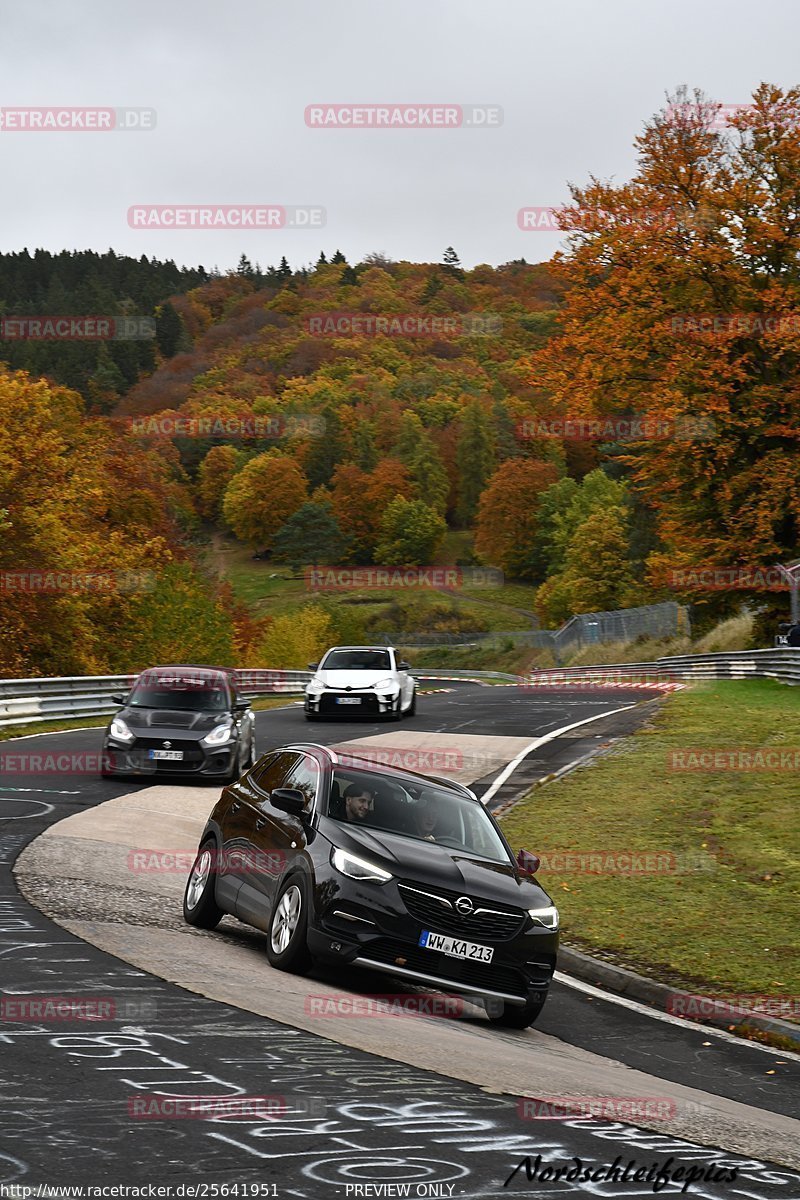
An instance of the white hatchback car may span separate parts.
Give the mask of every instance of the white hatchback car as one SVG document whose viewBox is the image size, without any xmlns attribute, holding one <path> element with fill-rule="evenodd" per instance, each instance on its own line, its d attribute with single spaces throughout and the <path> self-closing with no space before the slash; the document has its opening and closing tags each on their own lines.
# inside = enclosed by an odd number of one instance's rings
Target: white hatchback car
<svg viewBox="0 0 800 1200">
<path fill-rule="evenodd" d="M 395 650 L 389 647 L 344 646 L 329 649 L 320 662 L 308 664 L 314 674 L 305 691 L 305 715 L 308 720 L 337 713 L 354 717 L 383 715 L 398 720 L 416 712 L 416 685 L 407 662 L 398 661 Z"/>
</svg>

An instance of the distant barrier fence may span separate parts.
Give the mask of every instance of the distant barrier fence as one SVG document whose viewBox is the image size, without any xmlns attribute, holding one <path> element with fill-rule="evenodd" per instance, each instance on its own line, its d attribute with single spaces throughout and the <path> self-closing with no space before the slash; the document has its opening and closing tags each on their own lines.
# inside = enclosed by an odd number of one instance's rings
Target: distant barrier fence
<svg viewBox="0 0 800 1200">
<path fill-rule="evenodd" d="M 128 692 L 137 678 L 136 674 L 106 676 L 52 677 L 0 680 L 0 727 L 37 723 L 56 719 L 92 717 L 112 714 L 119 706 L 111 698 L 114 694 Z M 311 676 L 310 671 L 266 669 L 243 669 L 236 671 L 237 686 L 242 695 L 251 699 L 275 695 L 300 695 Z M 506 682 L 518 682 L 517 676 L 487 671 L 427 670 L 413 673 L 418 679 L 435 679 L 494 680 Z"/>
<path fill-rule="evenodd" d="M 534 672 L 528 679 L 533 680 L 540 678 L 568 682 L 572 679 L 585 682 L 587 678 L 603 678 L 611 675 L 623 682 L 627 677 L 655 676 L 681 680 L 768 678 L 789 684 L 800 684 L 800 648 L 784 646 L 770 649 L 665 657 L 645 662 L 609 664 L 593 666 L 564 667 L 551 671 Z"/>
<path fill-rule="evenodd" d="M 559 629 L 551 631 L 538 629 L 506 631 L 448 633 L 384 633 L 380 635 L 387 643 L 410 648 L 437 645 L 466 645 L 510 640 L 514 643 L 552 651 L 557 662 L 564 655 L 600 644 L 629 643 L 639 638 L 663 639 L 690 634 L 690 625 L 687 610 L 673 601 L 621 610 L 580 614 L 571 618 Z"/>
</svg>

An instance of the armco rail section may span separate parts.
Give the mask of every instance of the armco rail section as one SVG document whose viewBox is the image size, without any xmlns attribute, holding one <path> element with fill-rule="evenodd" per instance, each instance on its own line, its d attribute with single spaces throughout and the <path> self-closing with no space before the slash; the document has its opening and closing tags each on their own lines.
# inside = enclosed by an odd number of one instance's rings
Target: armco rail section
<svg viewBox="0 0 800 1200">
<path fill-rule="evenodd" d="M 114 694 L 128 692 L 137 676 L 132 674 L 111 676 L 53 677 L 0 680 L 0 727 L 37 723 L 56 719 L 92 717 L 110 714 L 118 707 L 111 698 Z M 301 694 L 305 684 L 311 677 L 310 671 L 260 669 L 236 671 L 238 686 L 243 695 L 252 698 L 284 694 L 288 696 Z M 413 672 L 419 679 L 438 679 L 459 678 L 464 680 L 518 682 L 518 676 L 486 671 L 443 671 L 427 670 L 423 673 Z"/>
<path fill-rule="evenodd" d="M 760 650 L 666 657 L 647 662 L 611 664 L 592 666 L 566 667 L 548 671 L 535 672 L 527 678 L 529 682 L 537 679 L 568 682 L 572 679 L 579 680 L 613 677 L 622 681 L 651 675 L 666 679 L 738 679 L 760 677 L 773 679 L 789 684 L 800 684 L 800 648 L 779 647 Z"/>
</svg>

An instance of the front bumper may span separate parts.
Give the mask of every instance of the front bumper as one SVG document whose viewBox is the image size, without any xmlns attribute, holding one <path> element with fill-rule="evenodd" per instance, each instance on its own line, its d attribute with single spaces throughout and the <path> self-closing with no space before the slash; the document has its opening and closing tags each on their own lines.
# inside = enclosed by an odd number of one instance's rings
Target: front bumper
<svg viewBox="0 0 800 1200">
<path fill-rule="evenodd" d="M 189 775 L 213 778 L 223 778 L 231 773 L 238 750 L 238 740 L 219 747 L 205 747 L 198 740 L 172 739 L 170 750 L 183 753 L 181 759 L 155 759 L 150 756 L 150 751 L 163 750 L 163 739 L 138 739 L 128 746 L 123 746 L 107 738 L 103 751 L 103 762 L 104 772 L 111 775 L 168 776 Z"/>
<path fill-rule="evenodd" d="M 322 877 L 318 875 L 314 911 L 309 923 L 308 943 L 313 955 L 326 962 L 348 963 L 403 977 L 418 984 L 519 1005 L 548 989 L 557 963 L 558 933 L 533 924 L 521 910 L 518 931 L 507 937 L 480 935 L 465 930 L 457 935 L 463 939 L 494 948 L 491 964 L 457 958 L 418 945 L 423 928 L 453 937 L 452 927 L 413 915 L 406 907 L 396 879 L 382 885 L 358 882 L 340 874 L 330 865 Z"/>
<path fill-rule="evenodd" d="M 401 693 L 377 692 L 368 688 L 362 691 L 354 690 L 349 692 L 327 689 L 321 693 L 305 693 L 304 709 L 306 713 L 315 715 L 370 716 L 384 715 L 398 712 L 401 701 Z"/>
</svg>

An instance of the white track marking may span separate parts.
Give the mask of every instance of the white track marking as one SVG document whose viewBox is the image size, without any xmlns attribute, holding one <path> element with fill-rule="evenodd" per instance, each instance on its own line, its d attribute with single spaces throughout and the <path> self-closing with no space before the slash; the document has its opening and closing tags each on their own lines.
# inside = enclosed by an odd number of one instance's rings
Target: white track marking
<svg viewBox="0 0 800 1200">
<path fill-rule="evenodd" d="M 755 1042 L 709 1025 L 668 1014 L 645 1004 L 603 990 L 593 985 L 586 983 L 560 971 L 556 971 L 553 977 L 557 982 L 596 998 L 628 1009 L 654 1019 L 732 1043 L 741 1048 L 743 1044 L 781 1060 L 789 1059 L 800 1062 L 800 1054 L 791 1051 L 781 1050 Z"/>
<path fill-rule="evenodd" d="M 633 703 L 613 710 L 609 710 L 559 728 L 536 739 L 520 751 L 517 755 L 500 773 L 485 793 L 481 796 L 481 800 L 484 805 L 490 800 L 526 757 L 536 749 L 571 730 L 633 708 L 637 705 Z"/>
</svg>

